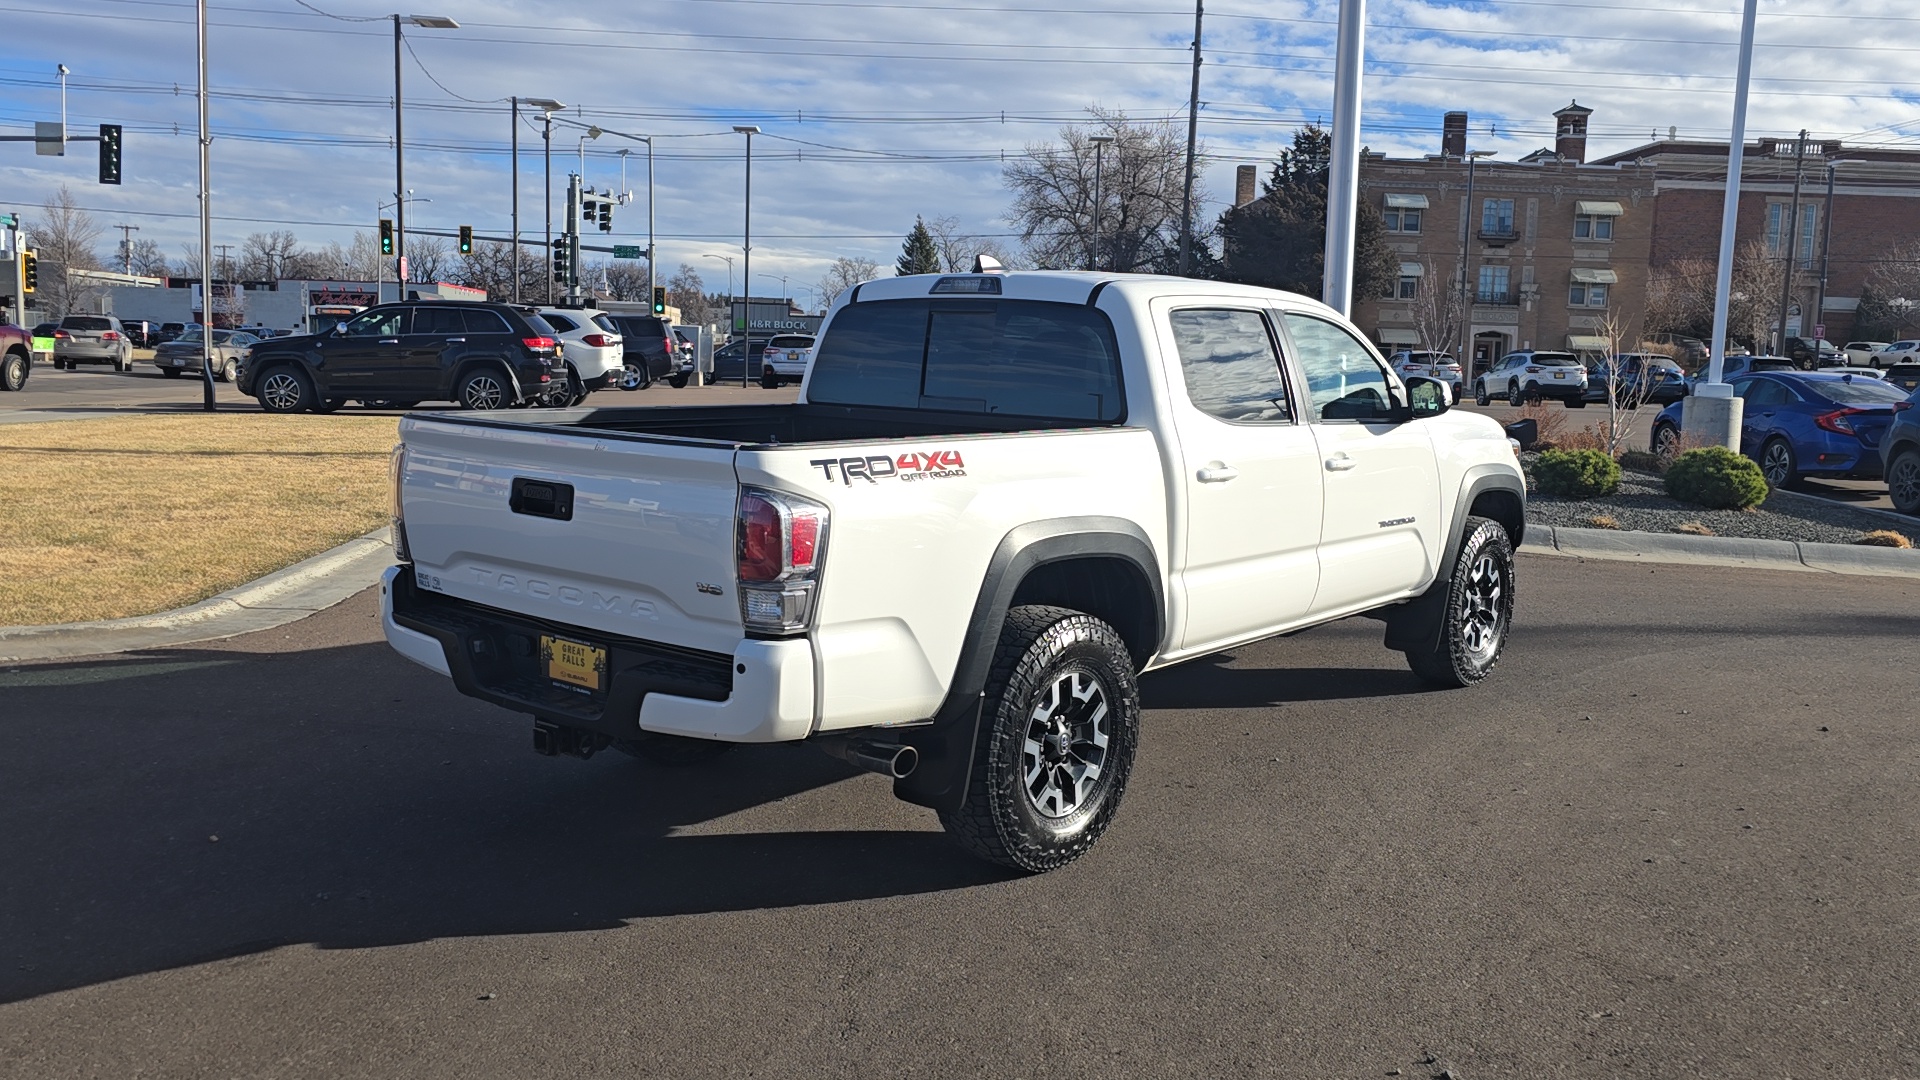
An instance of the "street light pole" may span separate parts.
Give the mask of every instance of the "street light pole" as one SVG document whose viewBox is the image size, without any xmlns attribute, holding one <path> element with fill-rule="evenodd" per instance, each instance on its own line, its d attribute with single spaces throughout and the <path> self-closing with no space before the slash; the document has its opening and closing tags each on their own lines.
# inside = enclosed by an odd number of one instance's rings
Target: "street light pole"
<svg viewBox="0 0 1920 1080">
<path fill-rule="evenodd" d="M 729 279 L 727 290 L 728 303 L 730 308 L 734 298 L 732 290 L 733 256 L 708 253 L 704 257 L 720 259 L 728 265 Z"/>
<path fill-rule="evenodd" d="M 519 214 L 519 201 L 518 106 L 522 101 L 546 114 L 563 109 L 564 104 L 550 98 L 531 97 L 523 99 L 516 96 L 512 100 L 513 119 L 512 146 L 512 182 L 513 186 L 512 205 L 512 296 L 515 304 L 521 301 L 521 278 L 522 274 Z"/>
<path fill-rule="evenodd" d="M 1095 135 L 1088 138 L 1094 146 L 1095 152 L 1093 224 L 1091 242 L 1089 246 L 1088 270 L 1098 270 L 1098 260 L 1102 222 L 1102 192 L 1101 188 L 1102 154 L 1104 146 L 1114 141 L 1112 136 Z"/>
<path fill-rule="evenodd" d="M 459 24 L 450 18 L 438 16 L 403 16 L 396 13 L 391 16 L 393 21 L 395 93 L 394 97 L 395 119 L 396 206 L 395 237 L 396 280 L 400 283 L 403 299 L 405 281 L 408 276 L 405 271 L 405 203 L 404 160 L 402 52 L 403 45 L 402 22 L 424 28 L 457 29 Z"/>
<path fill-rule="evenodd" d="M 198 117 L 199 229 L 203 317 L 202 356 L 203 410 L 214 411 L 216 406 L 211 357 L 210 313 L 212 296 L 211 241 L 211 222 L 209 90 L 207 38 L 207 0 L 196 0 L 198 69 Z"/>
<path fill-rule="evenodd" d="M 548 112 L 543 114 L 543 166 L 545 177 L 545 232 L 546 266 L 543 276 L 546 281 L 546 302 L 550 307 L 553 302 L 553 262 L 552 231 L 551 148 L 552 114 Z"/>
<path fill-rule="evenodd" d="M 756 125 L 735 125 L 733 130 L 746 136 L 745 169 L 745 185 L 743 219 L 743 272 L 742 279 L 745 284 L 746 299 L 742 309 L 745 334 L 742 356 L 742 389 L 748 385 L 748 379 L 751 348 L 751 246 L 750 216 L 751 210 L 751 140 L 753 135 L 761 132 Z"/>
</svg>

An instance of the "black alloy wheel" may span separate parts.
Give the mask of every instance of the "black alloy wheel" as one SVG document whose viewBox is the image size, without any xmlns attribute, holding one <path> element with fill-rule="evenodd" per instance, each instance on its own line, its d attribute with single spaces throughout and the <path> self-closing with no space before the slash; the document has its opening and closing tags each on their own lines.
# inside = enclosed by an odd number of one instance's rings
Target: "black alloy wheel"
<svg viewBox="0 0 1920 1080">
<path fill-rule="evenodd" d="M 1465 536 L 1450 578 L 1431 587 L 1444 590 L 1433 610 L 1441 622 L 1437 628 L 1429 624 L 1421 638 L 1435 643 L 1405 652 L 1409 664 L 1415 675 L 1433 686 L 1458 689 L 1482 681 L 1498 663 L 1511 624 L 1515 597 L 1514 555 L 1505 527 L 1488 518 L 1468 517 Z"/>
<path fill-rule="evenodd" d="M 1899 452 L 1894 458 L 1887 471 L 1887 477 L 1890 498 L 1896 510 L 1903 514 L 1914 515 L 1920 514 L 1920 451 L 1910 447 Z"/>
</svg>

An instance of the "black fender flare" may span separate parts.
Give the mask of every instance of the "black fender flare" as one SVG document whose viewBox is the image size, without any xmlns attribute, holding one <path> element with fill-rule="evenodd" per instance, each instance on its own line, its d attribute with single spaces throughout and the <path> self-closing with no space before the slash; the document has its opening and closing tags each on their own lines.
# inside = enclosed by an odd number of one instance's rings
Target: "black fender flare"
<svg viewBox="0 0 1920 1080">
<path fill-rule="evenodd" d="M 1431 646 L 1437 639 L 1442 622 L 1436 609 L 1444 604 L 1465 535 L 1466 523 L 1475 502 L 1484 493 L 1500 491 L 1512 494 L 1519 502 L 1521 511 L 1517 522 L 1505 524 L 1513 547 L 1517 550 L 1524 539 L 1526 491 L 1524 477 L 1493 462 L 1470 467 L 1463 475 L 1459 496 L 1454 505 L 1448 530 L 1440 554 L 1439 566 L 1435 579 L 1419 597 L 1388 610 L 1385 643 L 1388 648 L 1403 651 Z"/>
<path fill-rule="evenodd" d="M 1046 519 L 1017 526 L 1002 538 L 989 562 L 970 617 L 969 629 L 945 697 L 930 723 L 901 731 L 901 741 L 919 752 L 919 764 L 911 774 L 895 781 L 894 792 L 899 799 L 938 810 L 956 811 L 964 804 L 983 708 L 985 686 L 999 638 L 1018 589 L 1033 571 L 1047 564 L 1092 557 L 1119 559 L 1132 565 L 1147 582 L 1152 596 L 1151 645 L 1133 659 L 1140 666 L 1163 646 L 1167 627 L 1165 585 L 1152 543 L 1140 527 L 1128 519 L 1100 516 Z"/>
</svg>

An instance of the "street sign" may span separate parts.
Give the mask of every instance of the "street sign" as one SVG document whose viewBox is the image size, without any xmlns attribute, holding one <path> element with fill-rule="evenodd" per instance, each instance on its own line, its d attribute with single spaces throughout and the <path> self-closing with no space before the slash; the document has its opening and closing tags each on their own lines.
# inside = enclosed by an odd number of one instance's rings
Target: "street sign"
<svg viewBox="0 0 1920 1080">
<path fill-rule="evenodd" d="M 633 245 L 614 245 L 613 250 L 613 259 L 640 259 L 644 257 L 644 250 L 641 246 Z"/>
<path fill-rule="evenodd" d="M 1824 340 L 1826 328 L 1824 324 L 1816 324 L 1814 328 L 1814 337 L 1818 340 Z"/>
<path fill-rule="evenodd" d="M 13 213 L 0 213 L 0 228 L 11 228 L 17 225 L 17 219 Z"/>
<path fill-rule="evenodd" d="M 35 122 L 36 154 L 40 156 L 65 156 L 65 142 L 64 125 L 60 122 Z"/>
</svg>

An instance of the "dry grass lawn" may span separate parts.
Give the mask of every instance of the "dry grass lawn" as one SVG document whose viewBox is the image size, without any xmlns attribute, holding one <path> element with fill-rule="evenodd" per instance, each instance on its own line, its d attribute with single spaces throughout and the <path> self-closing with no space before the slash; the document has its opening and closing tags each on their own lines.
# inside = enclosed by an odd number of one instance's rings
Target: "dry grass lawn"
<svg viewBox="0 0 1920 1080">
<path fill-rule="evenodd" d="M 397 422 L 390 417 L 241 414 L 124 417 L 0 426 L 0 547 L 9 561 L 0 595 L 0 625 L 38 625 L 149 614 L 195 602 L 277 570 L 386 524 L 388 451 L 397 440 Z"/>
</svg>

